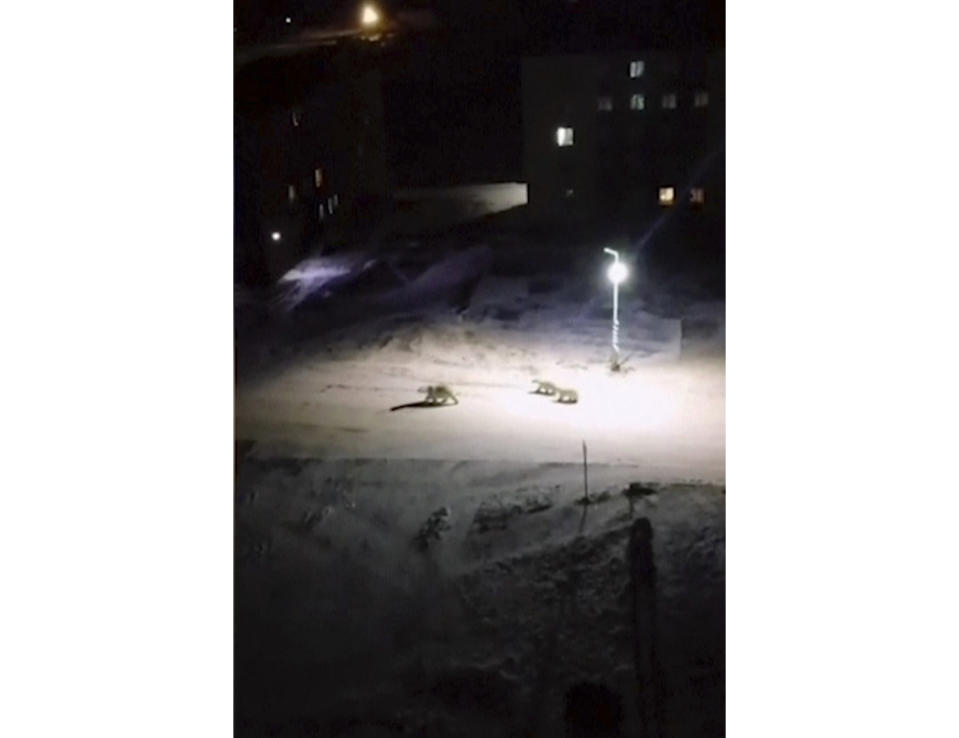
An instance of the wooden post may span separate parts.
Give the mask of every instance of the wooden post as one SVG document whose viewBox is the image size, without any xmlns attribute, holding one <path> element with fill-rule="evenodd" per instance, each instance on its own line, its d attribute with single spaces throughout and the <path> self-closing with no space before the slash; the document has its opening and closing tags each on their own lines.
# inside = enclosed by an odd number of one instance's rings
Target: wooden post
<svg viewBox="0 0 959 738">
<path fill-rule="evenodd" d="M 588 491 L 587 461 L 587 447 L 585 441 L 582 441 L 583 451 L 583 461 L 584 483 L 584 504 L 589 504 Z"/>
</svg>

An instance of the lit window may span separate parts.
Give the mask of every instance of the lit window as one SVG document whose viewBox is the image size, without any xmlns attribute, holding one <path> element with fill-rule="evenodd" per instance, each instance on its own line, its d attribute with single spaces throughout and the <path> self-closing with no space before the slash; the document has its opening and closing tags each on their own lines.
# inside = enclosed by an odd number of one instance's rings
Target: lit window
<svg viewBox="0 0 959 738">
<path fill-rule="evenodd" d="M 645 98 L 643 94 L 633 94 L 630 99 L 630 110 L 644 110 L 645 106 Z"/>
<path fill-rule="evenodd" d="M 700 90 L 694 93 L 694 107 L 698 108 L 707 106 L 709 102 L 709 96 L 707 91 Z"/>
<path fill-rule="evenodd" d="M 640 60 L 631 61 L 629 67 L 629 74 L 630 78 L 637 78 L 642 76 L 645 67 L 644 62 Z"/>
<path fill-rule="evenodd" d="M 611 97 L 605 96 L 603 97 L 599 97 L 597 103 L 597 108 L 599 111 L 606 112 L 613 110 L 613 101 Z"/>
<path fill-rule="evenodd" d="M 668 206 L 674 204 L 675 193 L 673 187 L 661 187 L 659 190 L 659 202 L 661 205 Z"/>
<path fill-rule="evenodd" d="M 327 206 L 328 210 L 332 215 L 334 208 L 334 201 L 333 197 L 329 197 L 327 201 Z"/>
<path fill-rule="evenodd" d="M 690 191 L 690 201 L 692 204 L 696 204 L 700 205 L 704 204 L 705 194 L 703 188 L 692 188 Z"/>
<path fill-rule="evenodd" d="M 675 109 L 677 106 L 677 97 L 675 93 L 667 93 L 662 96 L 662 108 L 667 109 Z"/>
<path fill-rule="evenodd" d="M 298 127 L 300 123 L 299 115 L 295 110 L 291 114 L 291 121 L 293 126 Z"/>
<path fill-rule="evenodd" d="M 558 127 L 556 133 L 556 139 L 557 145 L 561 147 L 573 145 L 573 128 L 567 127 Z"/>
<path fill-rule="evenodd" d="M 338 194 L 335 194 L 334 197 L 334 206 L 335 204 L 338 208 Z"/>
<path fill-rule="evenodd" d="M 287 189 L 288 199 L 291 202 L 295 202 L 297 194 L 295 185 L 290 184 Z"/>
<path fill-rule="evenodd" d="M 325 212 L 324 205 L 320 204 L 318 208 L 318 213 L 321 220 L 325 218 Z"/>
<path fill-rule="evenodd" d="M 314 180 L 316 188 L 320 188 L 323 183 L 323 172 L 322 168 L 316 168 L 314 171 Z"/>
</svg>

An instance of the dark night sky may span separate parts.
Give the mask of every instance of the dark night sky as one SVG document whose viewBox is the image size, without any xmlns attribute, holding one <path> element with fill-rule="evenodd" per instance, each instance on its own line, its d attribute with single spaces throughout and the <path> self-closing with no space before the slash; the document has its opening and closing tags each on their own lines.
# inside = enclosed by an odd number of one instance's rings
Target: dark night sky
<svg viewBox="0 0 959 738">
<path fill-rule="evenodd" d="M 522 179 L 521 146 L 520 61 L 525 54 L 622 49 L 724 46 L 724 3 L 720 0 L 492 0 L 378 0 L 377 5 L 387 10 L 399 8 L 429 8 L 438 16 L 440 30 L 406 39 L 389 52 L 384 88 L 391 167 L 398 185 L 422 185 Z M 317 2 L 306 0 L 238 0 L 235 9 L 240 38 L 271 39 L 290 30 L 282 20 L 287 14 L 303 25 L 322 25 L 353 16 L 361 0 Z"/>
<path fill-rule="evenodd" d="M 610 44 L 651 47 L 686 45 L 724 45 L 724 0 L 378 0 L 377 4 L 387 10 L 403 8 L 428 8 L 434 12 L 448 31 L 455 33 L 482 34 L 527 51 L 564 44 L 571 40 L 578 45 L 584 44 L 607 48 Z M 234 6 L 235 22 L 243 34 L 261 36 L 288 29 L 283 20 L 286 15 L 305 25 L 325 23 L 354 15 L 360 5 L 360 0 L 237 0 Z"/>
</svg>

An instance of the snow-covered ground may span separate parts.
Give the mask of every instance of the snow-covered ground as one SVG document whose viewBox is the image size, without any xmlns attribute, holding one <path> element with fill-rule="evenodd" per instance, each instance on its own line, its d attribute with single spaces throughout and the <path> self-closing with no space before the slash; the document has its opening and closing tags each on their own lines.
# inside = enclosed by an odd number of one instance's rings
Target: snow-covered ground
<svg viewBox="0 0 959 738">
<path fill-rule="evenodd" d="M 723 735 L 724 645 L 724 409 L 723 304 L 676 304 L 640 284 L 623 286 L 620 341 L 626 369 L 609 371 L 610 289 L 594 256 L 562 261 L 548 253 L 543 271 L 503 263 L 502 254 L 478 247 L 434 259 L 426 255 L 349 254 L 311 260 L 290 276 L 271 317 L 245 321 L 236 395 L 237 476 L 236 491 L 236 710 L 238 735 L 445 736 L 563 735 L 564 696 L 578 682 L 602 683 L 622 698 L 624 735 L 639 735 L 641 724 L 659 723 L 669 737 Z M 418 387 L 449 384 L 460 403 L 443 407 L 390 409 L 423 399 Z M 577 389 L 580 402 L 568 406 L 532 392 L 535 378 Z M 582 442 L 588 444 L 590 506 L 583 505 Z M 644 486 L 633 495 L 622 494 L 634 482 Z"/>
<path fill-rule="evenodd" d="M 577 460 L 581 441 L 588 442 L 594 461 L 638 464 L 648 479 L 700 479 L 718 483 L 724 480 L 724 356 L 715 338 L 722 325 L 722 305 L 699 305 L 688 324 L 698 328 L 684 337 L 682 318 L 657 316 L 645 309 L 643 300 L 622 296 L 620 346 L 627 359 L 624 371 L 613 373 L 608 368 L 610 349 L 609 287 L 588 276 L 530 278 L 486 275 L 476 286 L 464 316 L 446 307 L 438 287 L 433 305 L 425 298 L 438 281 L 455 293 L 455 280 L 440 264 L 388 293 L 352 299 L 335 307 L 344 325 L 326 325 L 318 337 L 303 341 L 263 370 L 239 380 L 236 399 L 236 438 L 257 442 L 257 453 L 335 458 L 495 459 L 564 462 Z M 418 389 L 429 384 L 448 384 L 461 400 L 457 406 L 390 412 L 391 407 L 421 399 Z M 535 378 L 578 390 L 579 402 L 569 406 L 532 393 Z M 324 274 L 337 278 L 345 257 L 338 257 Z M 453 261 L 454 266 L 474 265 L 476 256 Z M 720 328 L 705 336 L 710 317 Z"/>
<path fill-rule="evenodd" d="M 661 723 L 670 737 L 723 735 L 724 645 L 724 489 L 707 485 L 661 485 L 631 504 L 622 491 L 644 475 L 637 468 L 599 465 L 589 467 L 589 488 L 595 502 L 584 507 L 581 465 L 489 462 L 254 460 L 241 464 L 237 487 L 236 654 L 238 735 L 445 736 L 563 735 L 564 694 L 572 685 L 586 681 L 605 684 L 623 699 L 624 735 L 638 735 L 642 713 Z M 634 526 L 641 517 L 651 522 L 655 590 L 650 589 L 649 558 L 636 553 Z M 432 513 L 447 508 L 446 526 L 423 550 L 415 538 Z"/>
</svg>

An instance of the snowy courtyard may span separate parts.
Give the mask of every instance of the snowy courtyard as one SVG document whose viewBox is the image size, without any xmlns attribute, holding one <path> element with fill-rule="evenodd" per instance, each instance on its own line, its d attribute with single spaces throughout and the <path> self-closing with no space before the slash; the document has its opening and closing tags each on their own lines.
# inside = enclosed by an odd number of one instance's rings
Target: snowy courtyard
<svg viewBox="0 0 959 738">
<path fill-rule="evenodd" d="M 676 737 L 722 734 L 724 666 L 724 367 L 722 303 L 667 301 L 640 278 L 622 294 L 620 342 L 624 368 L 610 371 L 610 291 L 600 255 L 541 260 L 553 269 L 514 263 L 482 245 L 434 257 L 422 250 L 319 256 L 296 267 L 248 329 L 246 345 L 238 346 L 236 528 L 237 734 L 380 736 L 560 735 L 571 686 L 603 684 L 621 699 L 624 736 L 660 724 Z M 577 391 L 578 402 L 567 404 L 535 391 L 537 379 Z M 421 388 L 449 386 L 457 402 L 424 407 Z M 583 443 L 589 455 L 584 480 Z"/>
<path fill-rule="evenodd" d="M 488 253 L 475 249 L 430 267 L 407 283 L 384 289 L 378 282 L 371 295 L 331 303 L 319 323 L 309 324 L 310 316 L 286 318 L 295 327 L 316 325 L 316 332 L 282 353 L 272 348 L 264 368 L 238 380 L 236 403 L 236 439 L 257 443 L 257 453 L 332 458 L 379 458 L 515 460 L 538 462 L 576 462 L 582 440 L 588 443 L 593 462 L 636 464 L 647 479 L 724 481 L 724 361 L 721 331 L 722 304 L 692 305 L 687 312 L 712 319 L 713 333 L 701 342 L 683 340 L 683 315 L 664 317 L 649 310 L 645 300 L 625 293 L 621 310 L 620 346 L 626 361 L 622 372 L 610 372 L 610 298 L 597 257 L 570 276 L 499 276 L 488 273 Z M 389 408 L 423 399 L 419 388 L 439 384 L 450 386 L 460 401 L 458 405 L 391 412 Z M 536 379 L 577 390 L 579 403 L 568 405 L 533 393 Z M 334 282 L 362 260 L 341 258 L 321 272 Z M 464 310 L 458 315 L 446 306 L 474 277 L 480 271 Z M 324 280 L 313 279 L 312 292 L 327 291 Z"/>
</svg>

